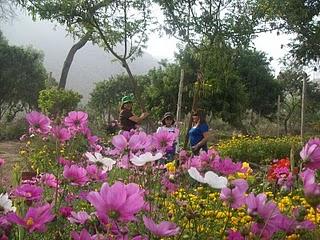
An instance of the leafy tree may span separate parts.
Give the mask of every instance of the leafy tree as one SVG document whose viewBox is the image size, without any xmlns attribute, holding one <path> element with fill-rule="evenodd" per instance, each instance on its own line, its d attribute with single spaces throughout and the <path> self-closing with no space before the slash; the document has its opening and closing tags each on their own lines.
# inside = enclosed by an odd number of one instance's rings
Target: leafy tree
<svg viewBox="0 0 320 240">
<path fill-rule="evenodd" d="M 0 32 L 0 97 L 0 120 L 7 114 L 9 120 L 14 118 L 17 112 L 30 108 L 37 107 L 37 102 L 39 91 L 45 88 L 46 72 L 43 63 L 43 54 L 31 48 L 23 48 L 9 45 Z"/>
<path fill-rule="evenodd" d="M 249 103 L 248 108 L 254 110 L 252 111 L 262 116 L 267 117 L 276 111 L 276 103 L 277 97 L 280 93 L 280 88 L 279 83 L 275 79 L 271 72 L 270 64 L 263 52 L 260 52 L 255 50 L 237 50 L 236 53 L 237 57 L 235 61 L 235 65 L 238 73 L 240 74 L 241 81 L 245 86 L 247 93 L 248 91 Z"/>
<path fill-rule="evenodd" d="M 111 118 L 112 117 L 116 119 L 118 118 L 119 110 L 121 99 L 124 95 L 132 94 L 132 87 L 128 81 L 128 76 L 122 75 L 118 75 L 107 80 L 97 83 L 93 91 L 90 95 L 91 95 L 88 105 L 91 110 L 94 110 L 95 114 L 105 123 L 105 121 L 110 122 Z M 137 76 L 138 88 L 139 92 L 144 91 L 146 84 L 142 83 L 143 76 Z"/>
<path fill-rule="evenodd" d="M 300 0 L 285 0 L 281 1 L 273 0 L 257 0 L 257 13 L 261 18 L 274 25 L 286 33 L 293 33 L 295 36 L 289 45 L 291 48 L 291 52 L 301 63 L 306 64 L 314 60 L 317 61 L 320 56 L 320 24 L 319 20 L 320 6 L 320 1 Z"/>
<path fill-rule="evenodd" d="M 206 46 L 211 44 L 217 42 L 217 39 L 231 43 L 238 46 L 247 46 L 250 42 L 250 40 L 255 32 L 260 31 L 260 29 L 255 29 L 259 22 L 255 17 L 254 11 L 255 1 L 232 0 L 228 1 L 219 0 L 219 1 L 208 0 L 200 1 L 191 1 L 179 0 L 173 1 L 157 0 L 163 11 L 165 16 L 165 21 L 166 25 L 164 27 L 167 33 L 173 35 L 178 38 L 196 48 L 202 45 Z"/>
<path fill-rule="evenodd" d="M 279 74 L 278 79 L 281 85 L 282 89 L 282 107 L 281 111 L 283 122 L 285 134 L 294 132 L 299 125 L 300 121 L 300 117 L 302 88 L 303 80 L 306 79 L 305 103 L 306 107 L 305 112 L 305 117 L 307 125 L 311 126 L 319 121 L 319 116 L 320 108 L 318 103 L 320 99 L 320 88 L 319 83 L 314 82 L 310 81 L 309 76 L 300 68 L 294 66 L 287 69 Z"/>
<path fill-rule="evenodd" d="M 120 62 L 127 72 L 133 88 L 135 94 L 137 90 L 137 83 L 134 78 L 133 74 L 130 69 L 129 62 L 142 53 L 142 49 L 147 40 L 148 26 L 153 22 L 151 17 L 150 4 L 150 0 L 118 0 L 114 1 L 96 0 L 86 0 L 82 1 L 74 0 L 20 0 L 18 1 L 33 14 L 38 14 L 41 18 L 55 20 L 66 27 L 69 32 L 81 38 L 87 33 L 91 33 L 90 37 L 93 43 L 96 43 L 114 56 L 116 60 Z M 138 102 L 140 97 L 136 95 Z"/>
</svg>

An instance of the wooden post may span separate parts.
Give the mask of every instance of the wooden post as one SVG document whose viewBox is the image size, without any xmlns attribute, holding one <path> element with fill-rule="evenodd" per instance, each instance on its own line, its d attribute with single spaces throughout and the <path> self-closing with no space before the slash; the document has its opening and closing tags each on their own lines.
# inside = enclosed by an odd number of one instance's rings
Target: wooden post
<svg viewBox="0 0 320 240">
<path fill-rule="evenodd" d="M 278 95 L 277 104 L 277 135 L 279 138 L 280 134 L 280 95 Z"/>
<path fill-rule="evenodd" d="M 305 103 L 305 93 L 306 83 L 306 79 L 304 76 L 303 81 L 302 89 L 301 102 L 301 126 L 300 130 L 301 142 L 303 142 L 304 132 L 304 119 Z"/>
<path fill-rule="evenodd" d="M 181 109 L 182 101 L 183 85 L 184 74 L 184 70 L 185 69 L 181 68 L 180 79 L 179 86 L 178 97 L 177 104 L 176 121 L 176 127 L 180 129 L 180 124 L 179 124 L 181 120 Z M 177 143 L 177 151 L 179 148 L 179 138 L 178 136 Z"/>
</svg>

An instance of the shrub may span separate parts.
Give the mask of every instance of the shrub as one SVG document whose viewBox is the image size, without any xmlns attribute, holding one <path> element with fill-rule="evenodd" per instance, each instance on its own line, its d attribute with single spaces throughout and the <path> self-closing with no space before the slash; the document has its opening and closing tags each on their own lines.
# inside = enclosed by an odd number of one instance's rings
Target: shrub
<svg viewBox="0 0 320 240">
<path fill-rule="evenodd" d="M 240 135 L 236 137 L 235 136 L 228 140 L 218 142 L 217 149 L 223 157 L 227 156 L 235 160 L 242 161 L 247 161 L 259 164 L 264 160 L 271 159 L 278 159 L 290 156 L 291 149 L 293 149 L 294 153 L 297 159 L 298 154 L 301 149 L 301 144 L 300 137 L 296 136 L 290 137 L 287 136 L 283 137 L 259 137 L 261 136 L 254 137 L 244 136 Z"/>
<path fill-rule="evenodd" d="M 38 100 L 38 104 L 41 110 L 41 111 L 54 117 L 60 116 L 66 113 L 75 109 L 80 101 L 82 97 L 80 94 L 71 90 L 66 90 L 54 88 L 49 88 L 51 89 L 47 89 L 40 91 L 39 99 Z"/>
<path fill-rule="evenodd" d="M 26 132 L 27 128 L 26 122 L 25 119 L 17 119 L 17 120 L 7 123 L 0 123 L 0 130 L 1 128 L 0 135 L 0 140 L 16 140 L 18 139 Z"/>
</svg>

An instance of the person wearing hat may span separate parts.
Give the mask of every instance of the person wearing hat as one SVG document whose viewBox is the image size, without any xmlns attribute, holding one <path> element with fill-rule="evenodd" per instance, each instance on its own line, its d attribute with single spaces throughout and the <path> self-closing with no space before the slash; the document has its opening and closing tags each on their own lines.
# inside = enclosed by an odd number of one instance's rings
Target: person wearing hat
<svg viewBox="0 0 320 240">
<path fill-rule="evenodd" d="M 120 113 L 119 117 L 120 125 L 121 130 L 125 131 L 129 131 L 133 129 L 136 129 L 137 127 L 136 125 L 142 122 L 149 114 L 150 113 L 145 112 L 140 115 L 141 116 L 136 116 L 132 111 L 133 101 L 133 97 L 129 95 L 130 96 L 125 96 L 122 98 L 121 105 Z"/>
<path fill-rule="evenodd" d="M 167 149 L 166 154 L 166 162 L 172 161 L 174 157 L 176 150 L 177 141 L 176 141 L 179 134 L 179 132 L 178 128 L 175 127 L 174 123 L 175 123 L 173 114 L 170 112 L 166 112 L 163 117 L 161 121 L 162 122 L 162 126 L 157 129 L 157 133 L 161 131 L 166 131 L 174 135 L 175 140 L 173 144 L 174 145 Z"/>
</svg>

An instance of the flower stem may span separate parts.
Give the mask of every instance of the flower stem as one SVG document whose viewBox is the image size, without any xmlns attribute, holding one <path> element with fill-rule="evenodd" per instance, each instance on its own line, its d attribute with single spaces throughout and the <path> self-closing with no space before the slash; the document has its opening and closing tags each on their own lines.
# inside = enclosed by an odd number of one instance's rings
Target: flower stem
<svg viewBox="0 0 320 240">
<path fill-rule="evenodd" d="M 231 205 L 229 204 L 227 215 L 227 219 L 223 229 L 221 233 L 221 238 L 222 240 L 225 232 L 230 219 L 231 213 Z"/>
</svg>

